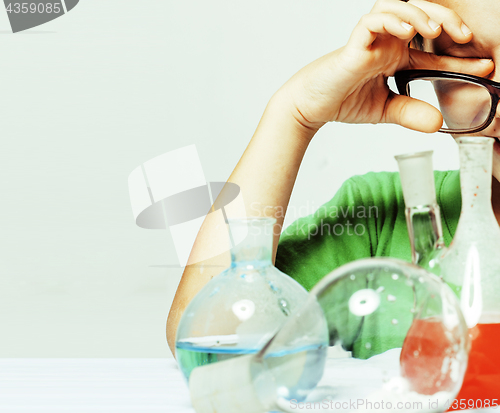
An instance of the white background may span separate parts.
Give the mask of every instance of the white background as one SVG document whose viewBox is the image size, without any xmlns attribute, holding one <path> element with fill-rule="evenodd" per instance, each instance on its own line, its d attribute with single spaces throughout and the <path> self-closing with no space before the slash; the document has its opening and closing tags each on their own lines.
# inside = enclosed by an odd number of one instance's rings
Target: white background
<svg viewBox="0 0 500 413">
<path fill-rule="evenodd" d="M 0 9 L 0 198 L 0 357 L 170 357 L 165 338 L 165 321 L 181 272 L 169 231 L 142 230 L 134 225 L 126 180 L 133 168 L 158 155 L 193 143 L 197 146 L 207 181 L 221 181 L 228 177 L 250 139 L 269 98 L 295 72 L 314 59 L 345 44 L 360 16 L 370 10 L 373 1 L 303 0 L 204 1 L 138 0 L 83 0 L 68 15 L 24 33 L 11 34 L 6 13 Z M 434 149 L 435 169 L 458 168 L 456 145 L 449 136 L 418 134 L 397 126 L 329 124 L 320 131 L 308 150 L 290 203 L 297 216 L 308 214 L 332 197 L 345 178 L 370 171 L 397 170 L 393 155 L 412 151 Z"/>
</svg>

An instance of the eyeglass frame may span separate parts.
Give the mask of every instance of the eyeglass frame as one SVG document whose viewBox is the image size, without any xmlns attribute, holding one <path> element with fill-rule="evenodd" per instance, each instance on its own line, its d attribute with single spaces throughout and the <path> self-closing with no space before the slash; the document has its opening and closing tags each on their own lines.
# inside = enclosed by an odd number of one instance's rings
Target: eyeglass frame
<svg viewBox="0 0 500 413">
<path fill-rule="evenodd" d="M 436 70 L 427 70 L 412 69 L 395 72 L 394 77 L 399 94 L 405 96 L 411 97 L 408 93 L 408 85 L 411 81 L 421 79 L 430 80 L 439 78 L 461 80 L 467 81 L 482 86 L 488 90 L 492 100 L 490 113 L 486 121 L 481 125 L 472 129 L 459 129 L 457 130 L 442 128 L 437 131 L 442 133 L 465 134 L 477 133 L 485 129 L 492 123 L 496 113 L 498 104 L 500 100 L 500 83 L 474 75 Z"/>
</svg>

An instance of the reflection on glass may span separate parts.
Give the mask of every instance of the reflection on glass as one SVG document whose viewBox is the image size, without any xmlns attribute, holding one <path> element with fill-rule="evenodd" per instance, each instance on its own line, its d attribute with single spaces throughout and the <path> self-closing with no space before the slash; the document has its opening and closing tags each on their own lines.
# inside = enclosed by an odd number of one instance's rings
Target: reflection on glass
<svg viewBox="0 0 500 413">
<path fill-rule="evenodd" d="M 487 121 L 491 110 L 492 102 L 491 96 L 488 90 L 483 86 L 463 80 L 453 79 L 420 79 L 412 81 L 408 84 L 409 90 L 409 96 L 430 104 L 442 113 L 444 121 L 443 128 L 450 130 L 458 130 L 475 128 L 481 126 Z"/>
</svg>

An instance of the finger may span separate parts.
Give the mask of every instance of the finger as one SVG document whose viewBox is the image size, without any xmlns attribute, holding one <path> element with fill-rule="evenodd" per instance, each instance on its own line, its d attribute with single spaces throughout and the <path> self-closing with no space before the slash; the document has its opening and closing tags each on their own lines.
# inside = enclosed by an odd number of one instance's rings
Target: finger
<svg viewBox="0 0 500 413">
<path fill-rule="evenodd" d="M 371 13 L 362 17 L 352 33 L 348 43 L 354 43 L 364 48 L 369 48 L 379 34 L 388 34 L 403 40 L 410 40 L 415 34 L 414 28 L 394 15 L 385 13 Z"/>
<path fill-rule="evenodd" d="M 410 49 L 409 54 L 409 68 L 414 69 L 424 69 L 437 70 L 466 73 L 482 77 L 485 77 L 494 70 L 494 62 L 490 59 L 458 58 L 459 57 L 446 56 L 442 56 L 413 49 Z"/>
<path fill-rule="evenodd" d="M 441 24 L 435 21 L 422 9 L 410 3 L 403 2 L 399 0 L 384 0 L 376 3 L 376 4 L 372 10 L 372 12 L 391 14 L 396 16 L 403 21 L 413 26 L 419 34 L 426 38 L 433 39 L 439 36 L 441 32 Z"/>
<path fill-rule="evenodd" d="M 469 42 L 473 36 L 471 31 L 456 12 L 448 8 L 438 4 L 422 0 L 410 0 L 408 4 L 419 8 L 425 12 L 431 19 L 441 25 L 446 33 L 457 43 L 461 43 L 461 44 Z"/>
<path fill-rule="evenodd" d="M 389 123 L 398 124 L 412 130 L 428 133 L 433 133 L 438 131 L 441 127 L 443 123 L 443 118 L 440 112 L 435 108 L 429 104 L 422 101 L 405 96 L 394 94 L 392 91 L 386 104 L 385 115 L 382 123 Z"/>
</svg>

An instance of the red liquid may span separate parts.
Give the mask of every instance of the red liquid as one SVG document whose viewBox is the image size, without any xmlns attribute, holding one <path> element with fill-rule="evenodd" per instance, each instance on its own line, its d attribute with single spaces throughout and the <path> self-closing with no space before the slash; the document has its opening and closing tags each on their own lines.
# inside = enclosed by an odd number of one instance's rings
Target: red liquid
<svg viewBox="0 0 500 413">
<path fill-rule="evenodd" d="M 474 404 L 468 400 L 489 400 L 492 405 L 494 398 L 498 405 L 500 402 L 500 350 L 499 346 L 500 334 L 500 324 L 479 324 L 469 330 L 472 346 L 469 355 L 468 367 L 465 375 L 463 384 L 459 393 L 456 397 L 457 400 L 464 399 L 467 405 Z M 480 402 L 474 405 L 480 407 Z M 449 410 L 458 410 L 450 408 Z"/>
<path fill-rule="evenodd" d="M 431 319 L 427 320 L 416 319 L 412 324 L 403 344 L 400 358 L 401 370 L 402 376 L 408 379 L 413 390 L 421 394 L 428 395 L 432 395 L 439 391 L 450 391 L 454 386 L 449 371 L 442 372 L 443 363 L 446 357 L 453 358 L 457 355 L 453 350 L 453 346 L 445 334 L 444 326 L 441 321 Z"/>
<path fill-rule="evenodd" d="M 440 321 L 415 320 L 412 325 L 404 342 L 400 358 L 402 375 L 410 381 L 412 389 L 422 394 L 431 395 L 439 391 L 449 391 L 454 387 L 449 372 L 444 373 L 441 371 L 445 357 L 453 358 L 456 354 L 453 350 L 445 333 L 444 327 Z M 472 346 L 469 355 L 469 362 L 461 390 L 455 399 L 459 401 L 463 398 L 466 408 L 481 407 L 481 402 L 477 402 L 478 399 L 483 401 L 482 405 L 485 406 L 485 402 L 500 404 L 500 324 L 479 324 L 469 331 Z M 453 406 L 448 410 L 455 410 Z"/>
</svg>

